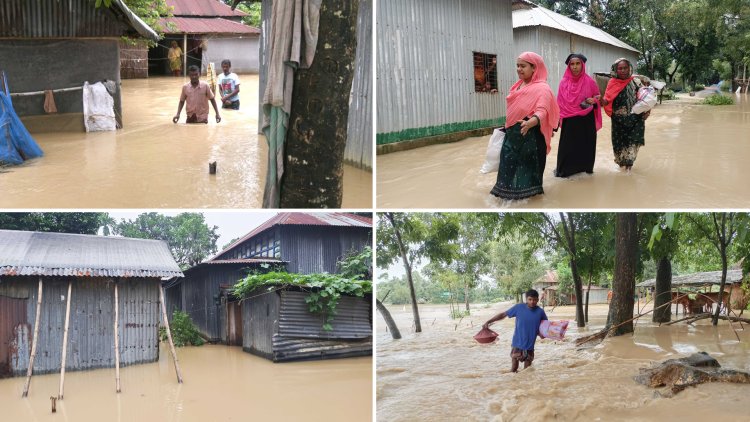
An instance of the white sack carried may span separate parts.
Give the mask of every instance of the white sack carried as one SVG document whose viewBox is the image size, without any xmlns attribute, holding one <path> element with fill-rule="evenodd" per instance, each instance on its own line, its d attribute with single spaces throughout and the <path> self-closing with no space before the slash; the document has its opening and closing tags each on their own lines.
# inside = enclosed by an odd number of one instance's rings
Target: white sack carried
<svg viewBox="0 0 750 422">
<path fill-rule="evenodd" d="M 552 321 L 546 320 L 542 320 L 540 326 L 539 331 L 542 337 L 557 340 L 561 340 L 563 339 L 569 323 L 570 322 L 566 320 Z"/>
<path fill-rule="evenodd" d="M 505 132 L 499 129 L 495 129 L 488 143 L 485 161 L 480 170 L 481 173 L 489 173 L 498 171 L 500 162 L 500 154 L 505 136 Z"/>
<path fill-rule="evenodd" d="M 650 110 L 656 105 L 657 101 L 657 95 L 656 91 L 653 87 L 649 86 L 645 86 L 639 88 L 637 92 L 637 102 L 633 106 L 631 112 L 633 114 L 640 114 L 646 112 Z"/>
<path fill-rule="evenodd" d="M 99 82 L 92 84 L 85 82 L 83 89 L 83 103 L 84 123 L 86 132 L 103 131 L 115 131 L 117 125 L 114 112 L 114 101 L 103 83 Z"/>
</svg>

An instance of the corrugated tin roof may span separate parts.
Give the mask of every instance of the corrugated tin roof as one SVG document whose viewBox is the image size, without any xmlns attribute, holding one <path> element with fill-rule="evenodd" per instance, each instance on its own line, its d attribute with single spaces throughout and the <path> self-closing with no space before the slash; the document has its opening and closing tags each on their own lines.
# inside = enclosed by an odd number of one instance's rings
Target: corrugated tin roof
<svg viewBox="0 0 750 422">
<path fill-rule="evenodd" d="M 9 276 L 35 275 L 54 276 L 111 277 L 179 277 L 183 276 L 166 243 L 159 240 L 154 240 L 74 234 L 0 230 L 0 275 Z"/>
<path fill-rule="evenodd" d="M 140 35 L 155 41 L 159 39 L 158 35 L 126 6 L 122 0 L 114 0 L 110 8 L 102 7 L 96 8 L 91 0 L 1 0 L 0 5 L 0 37 L 19 38 L 74 38 L 119 37 L 125 35 Z"/>
<path fill-rule="evenodd" d="M 249 34 L 256 35 L 260 34 L 260 29 L 237 22 L 221 18 L 210 17 L 206 18 L 194 17 L 173 17 L 159 19 L 159 23 L 166 33 L 209 34 Z M 168 28 L 167 23 L 171 23 L 175 26 L 174 30 Z"/>
<path fill-rule="evenodd" d="M 278 214 L 259 226 L 248 234 L 236 241 L 216 255 L 214 259 L 224 254 L 245 241 L 255 236 L 272 227 L 286 225 L 317 226 L 336 226 L 343 227 L 372 228 L 372 219 L 354 214 L 346 213 L 303 213 L 287 212 Z"/>
<path fill-rule="evenodd" d="M 513 10 L 512 15 L 514 29 L 524 27 L 543 26 L 574 34 L 579 36 L 633 51 L 640 53 L 640 51 L 602 30 L 587 24 L 567 17 L 535 4 L 535 7 Z"/>
<path fill-rule="evenodd" d="M 704 272 L 689 274 L 678 276 L 672 276 L 672 286 L 690 286 L 694 287 L 710 285 L 720 285 L 721 281 L 721 271 L 714 271 L 710 272 Z M 742 270 L 728 270 L 727 273 L 726 284 L 742 282 Z M 651 287 L 655 285 L 655 278 L 641 282 L 635 286 L 639 287 Z"/>
<path fill-rule="evenodd" d="M 173 7 L 172 14 L 175 16 L 197 16 L 216 17 L 221 16 L 226 17 L 247 16 L 248 14 L 239 10 L 234 10 L 229 6 L 218 0 L 166 0 L 167 5 Z"/>
</svg>

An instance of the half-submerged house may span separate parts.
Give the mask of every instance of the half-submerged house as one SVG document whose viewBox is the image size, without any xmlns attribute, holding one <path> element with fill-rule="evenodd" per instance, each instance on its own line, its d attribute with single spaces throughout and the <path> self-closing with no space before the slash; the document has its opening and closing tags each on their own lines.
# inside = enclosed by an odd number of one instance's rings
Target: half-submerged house
<svg viewBox="0 0 750 422">
<path fill-rule="evenodd" d="M 344 296 L 339 304 L 333 332 L 322 331 L 322 316 L 310 314 L 304 301 L 305 294 L 298 288 L 286 288 L 270 291 L 264 289 L 256 295 L 241 301 L 232 295 L 231 288 L 250 271 L 265 272 L 272 268 L 282 268 L 291 273 L 309 274 L 327 272 L 336 274 L 338 261 L 352 252 L 359 252 L 372 243 L 372 219 L 354 214 L 340 213 L 279 213 L 207 261 L 185 271 L 185 277 L 167 288 L 167 305 L 170 310 L 178 309 L 186 312 L 206 338 L 232 345 L 242 345 L 244 350 L 278 361 L 370 354 L 372 349 L 371 300 Z"/>
<path fill-rule="evenodd" d="M 66 370 L 80 370 L 115 366 L 115 285 L 118 292 L 118 325 L 120 365 L 157 361 L 159 357 L 160 283 L 163 278 L 182 277 L 182 272 L 163 241 L 87 235 L 0 230 L 0 378 L 27 374 L 33 341 L 37 338 L 33 370 L 35 374 L 60 371 L 64 340 L 64 332 L 67 325 Z M 39 314 L 38 330 L 34 329 Z M 66 325 L 66 309 L 70 310 Z"/>
</svg>

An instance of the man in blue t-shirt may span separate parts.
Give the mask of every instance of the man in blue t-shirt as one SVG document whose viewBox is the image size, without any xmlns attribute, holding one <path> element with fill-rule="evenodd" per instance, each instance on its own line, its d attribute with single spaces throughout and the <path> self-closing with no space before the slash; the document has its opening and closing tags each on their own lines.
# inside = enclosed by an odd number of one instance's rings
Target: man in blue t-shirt
<svg viewBox="0 0 750 422">
<path fill-rule="evenodd" d="M 519 366 L 519 362 L 524 362 L 524 369 L 531 366 L 534 356 L 534 347 L 537 335 L 539 335 L 539 328 L 541 321 L 548 319 L 543 309 L 537 306 L 539 295 L 536 290 L 531 289 L 526 292 L 526 304 L 519 303 L 513 306 L 509 309 L 496 315 L 487 321 L 482 327 L 489 328 L 489 325 L 506 317 L 516 318 L 516 325 L 512 340 L 512 347 L 511 351 L 512 365 L 511 372 L 517 372 Z"/>
</svg>

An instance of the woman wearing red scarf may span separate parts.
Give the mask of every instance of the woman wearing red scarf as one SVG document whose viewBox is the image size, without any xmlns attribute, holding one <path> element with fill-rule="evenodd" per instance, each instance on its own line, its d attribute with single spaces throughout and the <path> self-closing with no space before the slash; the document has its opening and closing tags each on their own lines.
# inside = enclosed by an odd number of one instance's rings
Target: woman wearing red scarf
<svg viewBox="0 0 750 422">
<path fill-rule="evenodd" d="M 620 58 L 613 64 L 612 69 L 616 76 L 609 80 L 602 102 L 606 114 L 612 118 L 612 141 L 615 162 L 624 170 L 630 171 L 637 156 L 639 148 L 645 144 L 645 122 L 651 111 L 640 114 L 631 114 L 632 107 L 638 101 L 636 96 L 640 81 L 632 76 L 632 65 L 626 58 Z"/>
<path fill-rule="evenodd" d="M 506 134 L 500 154 L 500 164 L 496 183 L 490 193 L 504 199 L 521 199 L 544 193 L 542 187 L 543 173 L 553 131 L 559 124 L 559 108 L 547 81 L 547 69 L 541 56 L 532 52 L 525 52 L 520 54 L 517 60 L 517 72 L 519 79 L 511 88 L 509 94 L 506 98 L 507 105 L 505 130 Z"/>
<path fill-rule="evenodd" d="M 602 126 L 602 116 L 598 101 L 600 96 L 598 86 L 594 80 L 586 73 L 586 57 L 580 54 L 570 54 L 565 61 L 567 67 L 564 75 L 559 85 L 557 100 L 560 110 L 560 116 L 562 120 L 555 175 L 559 177 L 567 177 L 580 172 L 593 173 L 595 159 L 597 132 Z"/>
</svg>

